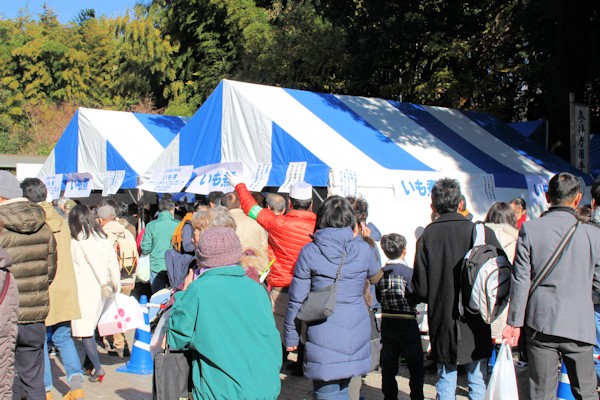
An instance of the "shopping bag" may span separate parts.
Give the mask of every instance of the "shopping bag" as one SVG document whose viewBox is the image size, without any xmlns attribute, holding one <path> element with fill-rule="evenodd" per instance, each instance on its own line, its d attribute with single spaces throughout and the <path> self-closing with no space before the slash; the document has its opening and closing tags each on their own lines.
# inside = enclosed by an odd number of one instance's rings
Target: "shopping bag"
<svg viewBox="0 0 600 400">
<path fill-rule="evenodd" d="M 120 293 L 116 293 L 105 300 L 105 305 L 98 324 L 98 329 L 100 336 L 107 336 L 119 333 L 123 333 L 127 331 L 141 327 L 145 325 L 143 311 L 137 300 L 133 297 L 127 296 Z"/>
<path fill-rule="evenodd" d="M 191 368 L 192 352 L 188 350 L 183 352 L 170 352 L 167 345 L 166 352 L 156 354 L 154 358 L 153 395 L 153 400 L 178 400 L 190 398 L 190 392 L 192 387 L 191 372 Z"/>
<path fill-rule="evenodd" d="M 136 276 L 136 280 L 144 283 L 150 281 L 150 256 L 145 254 L 139 256 L 137 265 Z"/>
<path fill-rule="evenodd" d="M 498 353 L 492 374 L 488 384 L 486 393 L 485 400 L 514 400 L 519 398 L 514 364 L 510 345 L 506 342 L 503 342 Z"/>
<path fill-rule="evenodd" d="M 375 313 L 373 310 L 369 309 L 371 328 L 370 347 L 371 367 L 371 371 L 375 371 L 379 369 L 380 365 L 380 355 L 382 347 L 380 330 L 377 321 Z"/>
</svg>

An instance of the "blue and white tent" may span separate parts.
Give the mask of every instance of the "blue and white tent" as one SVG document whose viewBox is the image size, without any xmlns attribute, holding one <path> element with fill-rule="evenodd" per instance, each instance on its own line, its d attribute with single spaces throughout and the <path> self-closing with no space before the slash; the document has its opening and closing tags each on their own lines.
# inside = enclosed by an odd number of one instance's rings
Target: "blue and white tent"
<svg viewBox="0 0 600 400">
<path fill-rule="evenodd" d="M 330 171 L 351 169 L 357 173 L 358 189 L 369 201 L 372 215 L 379 212 L 380 224 L 384 224 L 390 208 L 400 209 L 398 201 L 404 200 L 424 211 L 419 216 L 422 226 L 429 222 L 429 189 L 435 179 L 446 176 L 458 178 L 461 182 L 468 200 L 468 208 L 477 216 L 483 216 L 494 200 L 509 200 L 517 196 L 527 196 L 539 178 L 540 182 L 560 171 L 569 171 L 581 176 L 579 172 L 557 157 L 533 144 L 502 122 L 489 114 L 437 107 L 425 106 L 373 98 L 318 93 L 223 80 L 149 170 L 147 176 L 155 169 L 184 165 L 202 166 L 222 162 L 243 162 L 246 181 L 252 178 L 254 169 L 261 163 L 273 164 L 267 186 L 278 186 L 283 184 L 289 162 L 307 161 L 305 180 L 316 186 L 337 186 L 330 179 Z M 590 176 L 582 176 L 588 185 L 591 181 Z"/>
<path fill-rule="evenodd" d="M 187 118 L 160 115 L 113 111 L 84 108 L 79 108 L 71 120 L 37 176 L 42 177 L 50 175 L 87 172 L 92 174 L 94 182 L 94 189 L 102 190 L 107 171 L 125 170 L 125 176 L 121 189 L 137 188 L 137 177 L 143 174 L 186 124 Z"/>
</svg>

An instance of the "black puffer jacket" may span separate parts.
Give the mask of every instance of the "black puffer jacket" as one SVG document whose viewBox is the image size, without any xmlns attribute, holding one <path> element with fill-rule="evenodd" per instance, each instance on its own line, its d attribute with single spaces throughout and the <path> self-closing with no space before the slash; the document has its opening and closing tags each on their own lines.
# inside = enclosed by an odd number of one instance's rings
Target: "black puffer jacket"
<svg viewBox="0 0 600 400">
<path fill-rule="evenodd" d="M 48 314 L 49 304 L 48 288 L 56 273 L 56 243 L 52 231 L 45 222 L 45 213 L 40 206 L 23 198 L 9 200 L 0 204 L 0 219 L 4 224 L 4 228 L 0 235 L 0 245 L 13 257 L 13 263 L 11 271 L 17 283 L 19 294 L 19 310 L 18 323 L 23 324 L 43 322 Z"/>
</svg>

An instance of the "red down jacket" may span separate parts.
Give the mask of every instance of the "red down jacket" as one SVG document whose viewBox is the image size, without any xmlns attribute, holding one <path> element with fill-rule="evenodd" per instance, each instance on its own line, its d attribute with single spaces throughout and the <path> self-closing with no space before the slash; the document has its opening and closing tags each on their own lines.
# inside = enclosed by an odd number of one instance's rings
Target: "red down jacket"
<svg viewBox="0 0 600 400">
<path fill-rule="evenodd" d="M 269 285 L 276 287 L 288 287 L 291 283 L 293 275 L 293 269 L 301 249 L 311 241 L 310 235 L 314 232 L 316 221 L 316 216 L 312 211 L 292 210 L 282 215 L 276 215 L 268 209 L 261 209 L 256 220 L 269 233 L 268 242 L 273 251 L 276 259 L 267 278 Z M 244 213 L 248 214 L 251 208 L 257 204 L 244 184 L 240 183 L 235 187 Z"/>
</svg>

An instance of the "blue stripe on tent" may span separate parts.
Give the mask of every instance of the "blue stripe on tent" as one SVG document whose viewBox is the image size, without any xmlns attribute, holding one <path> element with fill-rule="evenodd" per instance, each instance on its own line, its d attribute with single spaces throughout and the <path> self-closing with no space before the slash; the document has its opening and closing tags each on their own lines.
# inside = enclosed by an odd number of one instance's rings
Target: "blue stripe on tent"
<svg viewBox="0 0 600 400">
<path fill-rule="evenodd" d="M 364 153 L 383 167 L 397 170 L 435 171 L 404 150 L 380 132 L 333 95 L 288 89 L 284 90 L 343 137 Z"/>
<path fill-rule="evenodd" d="M 222 118 L 223 107 L 222 100 L 223 82 L 222 81 L 180 132 L 179 145 L 179 165 L 193 165 L 197 167 L 221 162 L 221 140 Z"/>
<path fill-rule="evenodd" d="M 121 189 L 129 189 L 137 187 L 137 178 L 138 174 L 129 164 L 115 148 L 110 142 L 106 141 L 106 159 L 107 171 L 125 170 L 125 175 L 124 180 L 121 186 Z"/>
<path fill-rule="evenodd" d="M 78 123 L 79 111 L 77 111 L 69 123 L 56 145 L 54 150 L 55 166 L 55 174 L 66 173 L 70 173 L 77 170 L 78 138 Z"/>
<path fill-rule="evenodd" d="M 267 186 L 279 186 L 283 184 L 285 180 L 288 163 L 306 161 L 307 167 L 304 180 L 314 186 L 327 186 L 328 182 L 328 173 L 330 168 L 278 125 L 274 123 L 272 125 L 272 155 L 271 153 L 272 168 Z"/>
<path fill-rule="evenodd" d="M 421 106 L 415 104 L 401 103 L 394 101 L 388 101 L 417 124 L 423 127 L 457 153 L 461 155 L 486 173 L 493 174 L 495 183 L 497 187 L 527 188 L 525 177 L 489 156 L 434 117 Z"/>
<path fill-rule="evenodd" d="M 163 148 L 166 148 L 167 146 L 185 125 L 185 121 L 181 117 L 157 115 L 134 113 L 133 114 L 154 138 L 161 144 Z"/>
<path fill-rule="evenodd" d="M 520 154 L 528 158 L 541 166 L 554 173 L 564 172 L 568 172 L 583 178 L 587 186 L 594 182 L 589 175 L 584 174 L 559 157 L 547 151 L 530 140 L 522 136 L 513 129 L 498 119 L 487 113 L 471 111 L 462 111 L 463 114 L 497 138 L 505 143 Z"/>
</svg>

